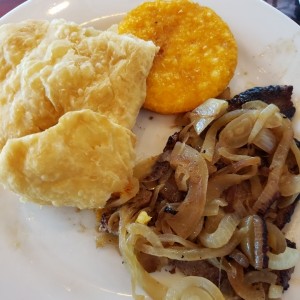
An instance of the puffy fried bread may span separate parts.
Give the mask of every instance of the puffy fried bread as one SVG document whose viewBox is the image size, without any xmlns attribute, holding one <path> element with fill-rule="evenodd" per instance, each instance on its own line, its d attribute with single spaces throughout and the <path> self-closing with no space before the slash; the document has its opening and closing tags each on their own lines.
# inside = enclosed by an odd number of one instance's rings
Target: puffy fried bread
<svg viewBox="0 0 300 300">
<path fill-rule="evenodd" d="M 23 200 L 28 200 L 43 204 L 52 204 L 56 206 L 72 206 L 80 208 L 96 208 L 103 207 L 111 195 L 118 195 L 123 201 L 135 195 L 138 189 L 138 182 L 133 176 L 133 169 L 135 157 L 134 146 L 135 137 L 130 130 L 111 121 L 105 116 L 86 108 L 85 110 L 69 112 L 60 118 L 58 124 L 42 132 L 8 140 L 0 155 L 0 179 L 5 186 L 22 196 Z"/>
<path fill-rule="evenodd" d="M 84 28 L 74 23 L 63 20 L 43 21 L 28 20 L 17 24 L 7 24 L 0 27 L 0 149 L 8 139 L 42 131 L 56 124 L 59 118 L 66 112 L 88 108 L 106 115 L 115 122 L 128 128 L 132 128 L 146 95 L 146 78 L 151 67 L 157 48 L 152 42 L 147 42 L 132 36 L 122 36 L 112 31 L 101 31 L 91 28 Z"/>
</svg>

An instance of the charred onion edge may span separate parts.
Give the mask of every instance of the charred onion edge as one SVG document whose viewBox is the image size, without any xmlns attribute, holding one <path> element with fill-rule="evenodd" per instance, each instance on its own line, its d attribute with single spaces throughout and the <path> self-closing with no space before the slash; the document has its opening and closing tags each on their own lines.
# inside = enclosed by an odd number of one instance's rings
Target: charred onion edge
<svg viewBox="0 0 300 300">
<path fill-rule="evenodd" d="M 169 136 L 169 137 L 165 146 L 163 150 L 163 152 L 170 151 L 168 150 L 173 150 L 174 147 L 177 141 L 179 141 L 179 136 L 180 132 L 175 132 L 173 135 Z"/>
<path fill-rule="evenodd" d="M 264 269 L 268 267 L 268 261 L 269 259 L 267 255 L 268 248 L 268 233 L 266 224 L 265 220 L 257 215 L 254 215 L 253 218 L 254 237 L 255 241 L 254 250 L 255 268 L 259 270 Z M 261 242 L 260 243 L 258 237 L 261 236 Z"/>
</svg>

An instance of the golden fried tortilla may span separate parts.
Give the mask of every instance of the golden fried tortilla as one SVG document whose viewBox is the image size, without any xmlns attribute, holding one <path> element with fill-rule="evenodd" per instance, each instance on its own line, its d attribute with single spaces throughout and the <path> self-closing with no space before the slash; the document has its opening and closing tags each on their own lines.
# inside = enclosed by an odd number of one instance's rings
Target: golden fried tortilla
<svg viewBox="0 0 300 300">
<path fill-rule="evenodd" d="M 43 21 L 30 20 L 19 23 L 2 25 L 0 31 L 0 150 L 8 139 L 42 131 L 56 124 L 59 118 L 67 112 L 89 108 L 105 115 L 115 122 L 128 128 L 132 128 L 146 95 L 146 78 L 151 67 L 157 48 L 152 42 L 147 42 L 132 36 L 122 36 L 112 31 L 100 31 L 93 28 L 84 28 L 74 23 L 63 20 Z"/>
<path fill-rule="evenodd" d="M 80 208 L 96 208 L 103 207 L 111 195 L 120 195 L 120 199 L 128 199 L 135 195 L 138 189 L 138 182 L 133 176 L 133 170 L 135 157 L 134 146 L 135 137 L 130 130 L 111 121 L 105 116 L 86 108 L 85 110 L 69 112 L 59 119 L 58 124 L 42 132 L 8 140 L 0 155 L 0 181 L 8 188 L 21 196 L 24 200 L 28 200 L 43 204 L 52 204 L 56 206 L 72 206 Z"/>
</svg>

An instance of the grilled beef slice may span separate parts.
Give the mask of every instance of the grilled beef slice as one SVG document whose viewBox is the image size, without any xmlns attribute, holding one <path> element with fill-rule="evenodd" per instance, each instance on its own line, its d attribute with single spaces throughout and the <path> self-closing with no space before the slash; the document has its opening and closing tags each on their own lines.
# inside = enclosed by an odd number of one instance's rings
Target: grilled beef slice
<svg viewBox="0 0 300 300">
<path fill-rule="evenodd" d="M 229 102 L 229 111 L 241 108 L 244 103 L 255 100 L 261 100 L 269 104 L 273 103 L 278 106 L 281 112 L 288 118 L 292 118 L 295 113 L 295 108 L 291 99 L 292 94 L 293 90 L 293 86 L 283 85 L 269 85 L 271 86 L 259 87 L 255 87 L 247 90 L 233 97 Z"/>
</svg>

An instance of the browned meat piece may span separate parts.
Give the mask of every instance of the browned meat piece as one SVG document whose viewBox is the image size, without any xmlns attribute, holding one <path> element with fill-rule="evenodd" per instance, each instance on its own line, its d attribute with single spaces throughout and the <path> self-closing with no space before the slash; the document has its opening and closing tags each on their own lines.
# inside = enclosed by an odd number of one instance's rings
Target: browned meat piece
<svg viewBox="0 0 300 300">
<path fill-rule="evenodd" d="M 155 181 L 159 179 L 170 169 L 170 165 L 169 162 L 165 161 L 157 161 L 152 168 L 151 173 L 142 180 L 142 182 L 151 182 Z"/>
<path fill-rule="evenodd" d="M 289 281 L 291 277 L 293 272 L 294 272 L 294 267 L 287 270 L 283 270 L 275 272 L 276 273 L 278 277 L 277 284 L 281 285 L 285 291 L 286 290 L 289 288 Z"/>
<path fill-rule="evenodd" d="M 176 143 L 179 139 L 179 132 L 177 132 L 175 133 L 168 138 L 165 148 L 164 147 L 163 152 L 170 150 L 172 150 L 174 147 Z"/>
<path fill-rule="evenodd" d="M 270 195 L 270 199 L 269 197 L 265 202 L 257 204 L 257 202 L 255 203 L 253 208 L 256 212 L 257 214 L 261 216 L 265 216 L 274 202 L 280 199 L 281 196 L 279 192 L 276 192 L 272 195 Z"/>
<path fill-rule="evenodd" d="M 161 190 L 159 194 L 166 202 L 171 203 L 181 202 L 185 197 L 186 193 L 179 191 L 175 181 L 174 175 L 168 179 L 168 180 L 164 185 Z"/>
<path fill-rule="evenodd" d="M 154 272 L 160 269 L 161 267 L 161 262 L 159 257 L 154 256 L 140 252 L 137 252 L 137 258 L 147 272 L 150 273 Z"/>
<path fill-rule="evenodd" d="M 298 195 L 298 196 L 294 202 L 290 205 L 286 207 L 279 210 L 278 209 L 276 220 L 275 218 L 274 223 L 280 230 L 288 223 L 289 223 L 296 207 L 300 199 L 300 195 Z"/>
<path fill-rule="evenodd" d="M 264 87 L 255 87 L 247 90 L 233 97 L 229 102 L 229 110 L 240 109 L 241 105 L 247 102 L 255 100 L 261 100 L 269 104 L 273 103 L 279 107 L 281 112 L 288 118 L 292 118 L 295 113 L 295 108 L 291 99 L 293 88 L 293 86 L 283 85 L 271 85 Z"/>
<path fill-rule="evenodd" d="M 293 272 L 294 272 L 294 267 L 286 270 L 277 271 L 276 273 L 278 277 L 277 282 L 277 284 L 281 285 L 284 289 L 285 290 L 287 290 L 289 287 L 289 281 L 291 277 Z M 287 244 L 287 246 L 295 249 L 296 248 L 296 244 L 293 242 L 287 239 L 286 238 Z"/>
<path fill-rule="evenodd" d="M 117 232 L 112 232 L 111 228 L 109 228 L 108 223 L 111 216 L 116 210 L 115 208 L 111 209 L 101 209 L 103 210 L 99 211 L 100 219 L 100 223 L 99 230 L 100 232 L 104 232 L 108 233 L 117 234 Z"/>
<path fill-rule="evenodd" d="M 202 260 L 198 261 L 182 261 L 172 260 L 170 265 L 173 265 L 181 271 L 184 275 L 189 276 L 199 276 L 204 277 L 208 279 L 218 286 L 219 286 L 220 281 L 221 282 L 223 278 L 226 278 L 226 274 L 224 271 L 220 270 L 206 261 Z"/>
</svg>

